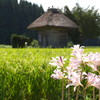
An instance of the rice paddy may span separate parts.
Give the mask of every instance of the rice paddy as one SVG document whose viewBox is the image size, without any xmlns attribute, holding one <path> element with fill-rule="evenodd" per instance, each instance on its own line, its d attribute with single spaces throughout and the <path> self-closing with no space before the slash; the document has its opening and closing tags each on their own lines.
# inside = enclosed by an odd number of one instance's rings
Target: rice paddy
<svg viewBox="0 0 100 100">
<path fill-rule="evenodd" d="M 1 48 L 0 51 L 0 100 L 61 100 L 61 81 L 59 80 L 55 80 L 50 77 L 52 73 L 55 68 L 50 65 L 49 64 L 50 61 L 52 57 L 60 56 L 64 56 L 65 58 L 69 59 L 71 51 L 72 50 L 68 48 L 58 49 L 53 49 L 49 48 L 43 49 L 38 48 L 36 49 L 16 49 L 8 48 L 10 49 L 4 48 L 6 49 Z M 98 47 L 91 48 L 89 47 L 90 48 L 85 48 L 85 52 L 100 52 L 100 48 Z M 89 92 L 88 97 L 91 97 L 91 89 L 93 88 L 91 88 L 87 91 Z M 67 91 L 65 87 L 65 100 L 67 97 Z M 74 100 L 74 96 L 75 96 L 74 94 L 71 100 Z M 66 65 L 67 67 L 68 62 L 67 60 Z M 82 98 L 79 100 L 83 100 Z M 88 99 L 86 100 L 90 100 L 92 99 Z M 97 96 L 98 98 L 98 95 Z"/>
</svg>

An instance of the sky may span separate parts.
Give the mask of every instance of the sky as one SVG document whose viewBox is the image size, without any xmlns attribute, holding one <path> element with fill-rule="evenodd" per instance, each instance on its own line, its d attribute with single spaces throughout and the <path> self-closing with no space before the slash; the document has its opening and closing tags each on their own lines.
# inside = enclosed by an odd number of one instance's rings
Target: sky
<svg viewBox="0 0 100 100">
<path fill-rule="evenodd" d="M 76 3 L 79 3 L 80 6 L 84 8 L 86 8 L 90 6 L 90 8 L 94 6 L 95 6 L 95 9 L 99 9 L 99 13 L 100 11 L 100 0 L 26 0 L 29 2 L 36 3 L 34 4 L 42 5 L 45 11 L 49 8 L 48 7 L 52 8 L 52 6 L 55 8 L 63 8 L 66 4 L 68 6 L 70 10 L 74 7 L 75 7 Z"/>
</svg>

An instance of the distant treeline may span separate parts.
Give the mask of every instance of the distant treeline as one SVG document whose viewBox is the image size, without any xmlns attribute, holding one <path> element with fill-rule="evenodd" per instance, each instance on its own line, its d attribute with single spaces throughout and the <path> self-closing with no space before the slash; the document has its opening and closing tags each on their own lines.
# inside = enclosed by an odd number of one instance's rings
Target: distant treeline
<svg viewBox="0 0 100 100">
<path fill-rule="evenodd" d="M 64 14 L 67 16 L 79 25 L 79 30 L 75 30 L 75 32 L 73 29 L 73 31 L 69 33 L 69 36 L 72 42 L 73 40 L 74 44 L 81 43 L 83 45 L 95 45 L 93 44 L 100 46 L 100 44 L 98 44 L 96 43 L 100 41 L 98 41 L 100 38 L 100 14 L 97 8 L 96 10 L 95 7 L 90 7 L 92 8 L 88 7 L 86 8 L 80 7 L 80 6 L 77 2 L 76 5 L 71 11 L 68 7 L 69 6 L 65 6 L 64 9 Z M 93 39 L 97 40 L 97 41 L 93 43 L 92 41 Z M 89 42 L 87 43 L 86 41 L 88 40 Z"/>
<path fill-rule="evenodd" d="M 35 32 L 33 31 L 31 31 L 26 29 L 29 24 L 44 13 L 43 7 L 40 5 L 39 7 L 37 4 L 33 4 L 29 2 L 28 2 L 25 0 L 20 0 L 19 4 L 18 1 L 19 0 L 0 0 L 0 44 L 11 44 L 11 36 L 12 34 L 25 35 L 30 36 L 34 38 L 36 38 L 36 34 L 31 34 Z"/>
<path fill-rule="evenodd" d="M 39 6 L 39 5 L 33 3 L 33 4 L 29 2 L 26 0 L 20 0 L 19 4 L 18 1 L 19 0 L 0 0 L 0 44 L 11 44 L 11 35 L 14 34 L 27 36 L 31 37 L 35 39 L 37 39 L 37 35 L 35 31 L 31 30 L 27 30 L 27 26 L 31 23 L 37 18 L 43 14 L 44 12 L 42 5 Z M 96 11 L 94 7 L 88 8 L 90 7 L 84 8 L 80 7 L 80 5 L 76 3 L 76 6 L 71 10 L 66 6 L 64 7 L 62 13 L 63 13 L 68 17 L 79 25 L 79 30 L 75 30 L 69 31 L 69 41 L 71 41 L 75 44 L 80 43 L 85 43 L 84 45 L 88 45 L 84 41 L 88 40 L 91 41 L 93 38 L 97 40 L 98 37 L 100 36 L 100 12 L 99 14 L 97 9 Z M 92 42 L 89 42 L 91 44 L 92 46 Z M 99 41 L 95 42 L 97 43 Z"/>
</svg>

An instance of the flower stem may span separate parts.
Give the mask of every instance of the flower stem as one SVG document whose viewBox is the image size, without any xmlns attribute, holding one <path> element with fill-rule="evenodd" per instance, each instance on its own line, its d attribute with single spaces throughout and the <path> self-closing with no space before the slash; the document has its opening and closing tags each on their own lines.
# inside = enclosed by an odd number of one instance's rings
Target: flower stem
<svg viewBox="0 0 100 100">
<path fill-rule="evenodd" d="M 79 96 L 79 92 L 80 86 L 78 86 L 76 96 L 76 100 L 78 100 Z M 80 81 L 82 80 L 82 72 L 81 70 Z"/>
<path fill-rule="evenodd" d="M 62 99 L 60 100 L 64 100 L 64 79 L 62 79 Z"/>
<path fill-rule="evenodd" d="M 78 100 L 79 96 L 78 94 L 80 87 L 79 85 L 77 88 L 76 99 L 74 100 Z"/>
<path fill-rule="evenodd" d="M 84 100 L 86 100 L 86 90 L 84 88 L 83 94 Z"/>
<path fill-rule="evenodd" d="M 95 87 L 93 87 L 93 100 L 95 100 Z"/>
<path fill-rule="evenodd" d="M 100 100 L 100 88 L 99 90 L 99 100 Z"/>
<path fill-rule="evenodd" d="M 68 89 L 68 100 L 70 100 L 70 86 Z"/>
</svg>

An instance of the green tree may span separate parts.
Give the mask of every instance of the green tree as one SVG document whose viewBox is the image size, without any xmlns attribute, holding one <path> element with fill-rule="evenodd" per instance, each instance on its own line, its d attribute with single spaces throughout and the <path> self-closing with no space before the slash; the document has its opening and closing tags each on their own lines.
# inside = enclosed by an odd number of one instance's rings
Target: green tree
<svg viewBox="0 0 100 100">
<path fill-rule="evenodd" d="M 1 10 L 0 15 L 0 33 L 1 39 L 0 39 L 2 44 L 3 42 L 4 44 L 8 41 L 10 41 L 10 39 L 9 39 L 11 31 L 12 31 L 10 25 L 11 27 L 12 21 L 12 9 L 11 0 L 2 0 L 0 3 L 2 4 L 0 4 L 2 12 Z M 9 45 L 9 42 L 8 43 Z"/>
<path fill-rule="evenodd" d="M 93 6 L 90 10 L 89 7 L 85 9 L 83 9 L 83 8 L 78 5 L 80 4 L 76 4 L 76 7 L 73 8 L 72 12 L 74 16 L 76 21 L 80 27 L 79 30 L 81 33 L 81 35 L 87 38 L 95 38 L 99 36 L 100 34 L 100 16 L 97 9 L 96 11 Z"/>
<path fill-rule="evenodd" d="M 19 4 L 17 0 L 0 0 L 0 44 L 11 44 L 11 36 L 12 34 L 16 34 L 20 35 L 25 34 L 31 37 L 35 37 L 37 36 L 32 33 L 37 33 L 29 30 L 27 30 L 27 26 L 38 17 L 45 11 L 43 10 L 42 6 L 38 6 L 37 4 L 33 4 L 29 2 L 26 0 L 20 0 Z"/>
<path fill-rule="evenodd" d="M 76 5 L 72 10 L 71 12 L 67 6 L 64 7 L 64 14 L 69 17 L 69 18 L 75 22 L 79 25 L 79 30 L 75 30 L 74 32 L 74 30 L 69 33 L 69 35 L 71 39 L 74 43 L 80 43 L 80 37 L 85 38 L 83 39 L 91 38 L 89 39 L 96 38 L 99 36 L 100 36 L 100 14 L 99 14 L 97 9 L 96 11 L 94 7 L 90 8 L 89 7 L 85 9 L 79 6 L 78 2 Z"/>
<path fill-rule="evenodd" d="M 75 44 L 81 43 L 80 42 L 80 33 L 78 29 L 73 29 L 75 30 L 71 30 L 67 33 L 70 33 L 68 34 L 69 38 L 69 42 L 70 40 Z M 71 10 L 67 7 L 69 6 L 65 6 L 64 8 L 64 12 L 65 16 L 66 16 L 72 20 L 76 23 L 78 24 L 76 19 L 75 18 L 74 13 L 73 15 L 72 11 L 69 11 Z M 76 38 L 76 36 L 77 36 L 77 37 Z"/>
</svg>

